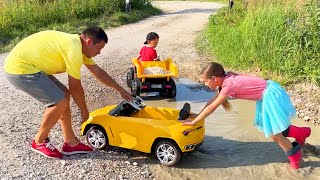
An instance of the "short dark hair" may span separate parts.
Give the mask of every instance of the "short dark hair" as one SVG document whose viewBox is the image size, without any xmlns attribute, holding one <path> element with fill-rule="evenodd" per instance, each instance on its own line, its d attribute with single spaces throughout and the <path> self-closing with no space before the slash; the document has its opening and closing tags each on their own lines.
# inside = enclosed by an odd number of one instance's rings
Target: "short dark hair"
<svg viewBox="0 0 320 180">
<path fill-rule="evenodd" d="M 96 26 L 92 26 L 87 28 L 81 33 L 84 35 L 91 38 L 93 42 L 93 44 L 100 43 L 98 42 L 105 41 L 103 42 L 108 43 L 108 39 L 107 35 L 101 27 Z"/>
<path fill-rule="evenodd" d="M 151 33 L 148 33 L 146 37 L 146 42 L 145 40 L 144 44 L 148 44 L 147 40 L 148 41 L 149 40 L 153 40 L 159 38 L 159 35 L 158 34 L 154 32 L 149 32 Z"/>
</svg>

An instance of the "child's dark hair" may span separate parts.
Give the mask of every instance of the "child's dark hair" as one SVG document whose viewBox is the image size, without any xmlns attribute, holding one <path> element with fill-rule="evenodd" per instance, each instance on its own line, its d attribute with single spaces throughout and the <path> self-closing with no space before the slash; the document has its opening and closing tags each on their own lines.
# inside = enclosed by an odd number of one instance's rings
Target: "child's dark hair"
<svg viewBox="0 0 320 180">
<path fill-rule="evenodd" d="M 226 74 L 222 65 L 218 63 L 214 62 L 212 62 L 204 68 L 202 70 L 200 74 L 206 78 L 212 78 L 213 76 L 218 77 L 225 77 L 226 75 Z M 227 111 L 231 110 L 231 105 L 226 99 L 222 104 L 223 108 Z M 219 87 L 219 93 L 221 92 L 222 88 L 223 87 Z"/>
<path fill-rule="evenodd" d="M 148 33 L 146 37 L 146 42 L 145 40 L 144 44 L 148 44 L 148 40 L 153 40 L 160 37 L 159 36 L 158 34 L 154 32 L 149 32 L 151 33 Z"/>
<path fill-rule="evenodd" d="M 105 41 L 103 42 L 108 43 L 108 38 L 106 34 L 103 29 L 97 26 L 91 26 L 93 27 L 89 27 L 85 29 L 82 33 L 84 36 L 89 37 L 92 39 L 93 43 L 94 44 L 98 43 L 102 41 Z"/>
</svg>

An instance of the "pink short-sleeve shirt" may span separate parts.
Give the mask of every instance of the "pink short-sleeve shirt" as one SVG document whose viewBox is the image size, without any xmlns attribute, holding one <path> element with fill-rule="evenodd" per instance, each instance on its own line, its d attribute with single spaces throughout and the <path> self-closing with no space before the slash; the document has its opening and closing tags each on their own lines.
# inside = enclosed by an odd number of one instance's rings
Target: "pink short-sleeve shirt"
<svg viewBox="0 0 320 180">
<path fill-rule="evenodd" d="M 231 73 L 224 78 L 224 79 L 221 92 L 220 93 L 228 96 L 231 98 L 253 100 L 257 101 L 262 99 L 263 92 L 267 85 L 267 81 L 266 80 L 259 77 L 244 75 L 239 75 Z"/>
</svg>

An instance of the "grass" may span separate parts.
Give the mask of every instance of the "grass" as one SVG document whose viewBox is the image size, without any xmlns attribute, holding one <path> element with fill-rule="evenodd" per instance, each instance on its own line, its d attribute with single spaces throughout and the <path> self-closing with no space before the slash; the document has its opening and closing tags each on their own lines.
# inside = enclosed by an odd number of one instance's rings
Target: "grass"
<svg viewBox="0 0 320 180">
<path fill-rule="evenodd" d="M 48 29 L 63 31 L 71 33 L 79 33 L 88 26 L 93 25 L 98 25 L 104 28 L 113 27 L 137 21 L 148 16 L 157 14 L 161 12 L 158 8 L 152 7 L 149 0 L 134 0 L 132 6 L 133 10 L 129 13 L 124 12 L 124 0 L 57 0 L 0 0 L 0 53 L 9 51 L 20 41 L 27 36 L 36 32 Z"/>
<path fill-rule="evenodd" d="M 305 0 L 298 8 L 295 1 L 283 1 L 271 0 L 267 2 L 262 0 L 257 0 L 245 5 L 239 1 L 235 1 L 235 5 L 233 9 L 223 8 L 215 16 L 211 16 L 209 24 L 202 38 L 206 40 L 198 44 L 203 53 L 207 53 L 214 54 L 215 60 L 230 68 L 254 71 L 260 71 L 263 77 L 273 79 L 283 84 L 288 84 L 300 81 L 312 81 L 318 84 L 320 83 L 320 61 L 320 9 L 315 0 Z"/>
<path fill-rule="evenodd" d="M 154 1 L 190 1 L 205 2 L 214 2 L 223 3 L 227 3 L 230 1 L 228 0 L 151 0 Z"/>
</svg>

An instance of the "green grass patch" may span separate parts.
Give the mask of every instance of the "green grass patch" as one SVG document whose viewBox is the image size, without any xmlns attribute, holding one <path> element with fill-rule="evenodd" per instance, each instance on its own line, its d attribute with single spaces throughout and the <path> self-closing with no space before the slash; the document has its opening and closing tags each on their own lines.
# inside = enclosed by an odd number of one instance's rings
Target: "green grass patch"
<svg viewBox="0 0 320 180">
<path fill-rule="evenodd" d="M 230 1 L 228 0 L 151 0 L 154 1 L 188 1 L 203 2 L 214 2 L 223 3 L 227 3 Z"/>
<path fill-rule="evenodd" d="M 251 4 L 243 4 L 242 1 L 235 1 L 235 5 L 233 9 L 223 8 L 215 15 L 210 17 L 210 22 L 203 36 L 207 39 L 207 44 L 198 44 L 201 48 L 205 47 L 206 52 L 214 54 L 216 61 L 220 62 L 226 66 L 234 69 L 249 70 L 255 70 L 259 69 L 264 77 L 274 79 L 284 84 L 290 83 L 303 80 L 313 81 L 319 84 L 320 80 L 320 8 L 317 7 L 316 0 L 308 0 L 300 7 L 296 7 L 296 1 L 283 1 L 271 0 L 267 2 L 262 0 L 258 0 Z"/>
<path fill-rule="evenodd" d="M 113 27 L 137 21 L 143 18 L 160 13 L 161 10 L 152 6 L 149 0 L 133 0 L 132 5 L 132 10 L 129 14 L 124 12 L 125 1 L 121 0 L 14 0 L 0 0 L 0 53 L 9 51 L 21 40 L 29 35 L 43 30 L 50 29 L 73 33 L 79 33 L 88 26 L 93 25 L 98 25 L 104 28 Z"/>
</svg>

